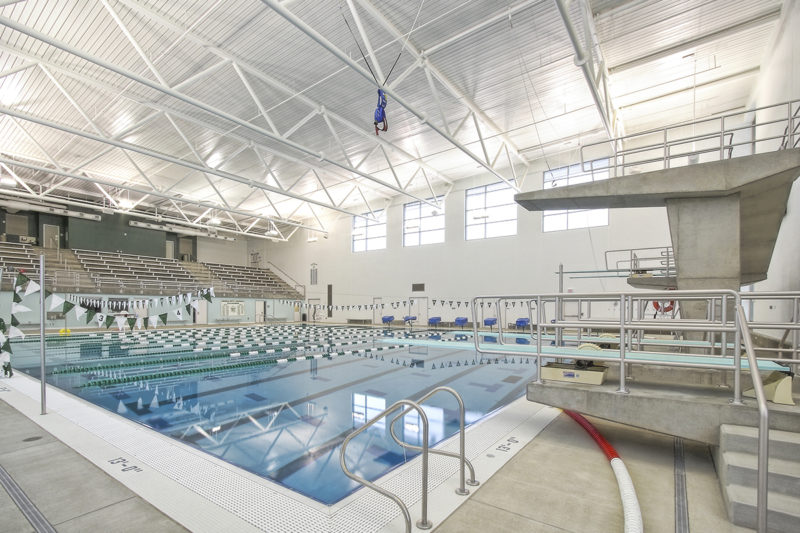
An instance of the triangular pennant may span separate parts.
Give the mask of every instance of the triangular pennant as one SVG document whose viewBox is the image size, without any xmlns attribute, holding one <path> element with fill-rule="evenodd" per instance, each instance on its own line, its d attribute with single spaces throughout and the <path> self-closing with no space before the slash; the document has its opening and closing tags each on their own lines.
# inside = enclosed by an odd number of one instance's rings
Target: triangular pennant
<svg viewBox="0 0 800 533">
<path fill-rule="evenodd" d="M 215 291 L 214 287 L 210 287 L 212 288 L 209 288 L 209 292 L 212 297 L 215 297 Z"/>
<path fill-rule="evenodd" d="M 135 320 L 135 325 L 137 329 L 142 329 L 144 325 L 144 322 L 143 317 L 137 317 Z"/>
<path fill-rule="evenodd" d="M 13 303 L 11 309 L 11 313 L 14 314 L 23 312 L 27 312 L 31 311 L 31 309 L 19 303 Z"/>
<path fill-rule="evenodd" d="M 10 325 L 13 327 L 15 327 L 20 325 L 20 323 L 16 317 L 17 316 L 12 315 L 11 318 Z"/>
<path fill-rule="evenodd" d="M 168 313 L 162 313 L 164 314 L 159 314 L 158 316 L 162 323 L 166 326 L 167 322 Z"/>
<path fill-rule="evenodd" d="M 6 325 L 5 320 L 1 318 L 0 319 L 0 332 L 5 333 L 7 328 Z"/>
<path fill-rule="evenodd" d="M 11 338 L 23 338 L 26 336 L 25 335 L 21 330 L 14 326 L 10 326 L 9 329 L 8 337 Z"/>
<path fill-rule="evenodd" d="M 157 323 L 158 317 L 155 315 L 148 317 L 147 326 L 148 327 L 157 327 Z"/>
<path fill-rule="evenodd" d="M 51 299 L 50 305 L 49 307 L 49 311 L 52 311 L 60 306 L 65 303 L 65 299 L 58 295 L 54 294 Z"/>
<path fill-rule="evenodd" d="M 185 311 L 187 315 L 191 315 L 192 311 L 192 306 L 191 304 L 187 304 L 185 307 Z"/>
<path fill-rule="evenodd" d="M 121 315 L 114 317 L 114 322 L 117 326 L 120 331 L 124 330 L 124 325 L 126 321 L 126 320 L 125 316 Z"/>
<path fill-rule="evenodd" d="M 0 351 L 4 352 L 5 353 L 11 353 L 11 348 L 10 343 L 8 339 L 5 339 L 2 344 L 2 347 L 0 347 Z"/>
<path fill-rule="evenodd" d="M 14 303 L 21 303 L 23 300 L 22 296 L 17 292 L 14 292 L 12 298 Z"/>
<path fill-rule="evenodd" d="M 202 295 L 203 298 L 209 302 L 213 302 L 212 301 L 211 295 L 207 292 L 204 292 Z"/>
<path fill-rule="evenodd" d="M 74 307 L 76 319 L 80 319 L 87 311 L 84 307 L 78 306 Z M 69 302 L 66 302 L 64 308 L 64 312 L 68 312 L 67 306 L 70 305 L 70 306 L 74 306 L 75 305 Z"/>
<path fill-rule="evenodd" d="M 135 325 L 136 325 L 137 319 L 136 317 L 129 317 L 131 318 L 127 318 L 127 323 L 130 329 L 133 330 Z"/>
<path fill-rule="evenodd" d="M 90 324 L 96 315 L 98 313 L 94 310 L 89 309 L 84 311 L 86 311 L 86 325 Z"/>
<path fill-rule="evenodd" d="M 199 308 L 199 304 L 200 304 L 199 300 L 192 300 L 190 304 L 190 306 L 196 310 Z"/>
<path fill-rule="evenodd" d="M 62 313 L 66 314 L 68 312 L 76 306 L 70 302 L 64 302 L 63 304 Z"/>
<path fill-rule="evenodd" d="M 105 326 L 107 330 L 113 322 L 114 324 L 115 319 L 114 315 L 109 314 L 105 316 L 105 320 L 103 322 L 104 326 Z"/>
<path fill-rule="evenodd" d="M 23 285 L 29 281 L 29 278 L 22 273 L 18 273 L 15 282 L 15 287 L 18 289 L 22 287 Z"/>
</svg>

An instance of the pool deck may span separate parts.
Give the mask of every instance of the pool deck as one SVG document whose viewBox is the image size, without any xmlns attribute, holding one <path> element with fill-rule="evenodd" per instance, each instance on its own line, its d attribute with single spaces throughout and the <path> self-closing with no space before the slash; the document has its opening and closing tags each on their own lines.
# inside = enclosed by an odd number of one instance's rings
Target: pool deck
<svg viewBox="0 0 800 533">
<path fill-rule="evenodd" d="M 57 531 L 291 531 L 304 532 L 316 530 L 360 532 L 404 530 L 397 508 L 389 500 L 363 490 L 327 509 L 254 476 L 131 423 L 52 388 L 48 390 L 48 415 L 40 415 L 38 381 L 17 374 L 13 379 L 0 379 L 0 412 L 4 424 L 0 439 L 0 463 Z M 428 514 L 436 531 L 621 531 L 622 511 L 614 477 L 605 457 L 580 427 L 559 411 L 520 399 L 468 432 L 468 452 L 481 483 L 468 498 L 455 495 L 457 480 L 451 465 L 431 457 L 432 487 Z M 689 524 L 696 531 L 747 531 L 728 523 L 708 446 L 682 440 L 684 461 L 677 465 L 674 438 L 595 419 L 596 425 L 618 450 L 629 469 L 639 495 L 646 531 L 676 531 L 676 467 L 685 472 Z M 34 531 L 7 493 L 0 492 L 4 519 L 0 531 Z M 381 484 L 405 486 L 418 479 L 419 471 L 413 463 L 404 471 L 390 473 Z M 170 473 L 170 463 L 179 464 L 188 474 Z M 420 501 L 410 507 L 415 522 L 420 516 Z M 119 458 L 140 469 L 124 471 Z"/>
</svg>

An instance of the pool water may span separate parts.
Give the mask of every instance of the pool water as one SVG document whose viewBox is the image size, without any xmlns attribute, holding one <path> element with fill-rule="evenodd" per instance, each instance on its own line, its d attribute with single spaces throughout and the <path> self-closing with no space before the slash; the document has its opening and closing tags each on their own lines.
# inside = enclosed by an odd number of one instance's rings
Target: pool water
<svg viewBox="0 0 800 533">
<path fill-rule="evenodd" d="M 407 334 L 363 327 L 273 326 L 89 334 L 47 338 L 47 383 L 328 505 L 335 503 L 359 487 L 343 474 L 339 463 L 340 445 L 346 436 L 398 400 L 419 398 L 437 386 L 453 387 L 464 399 L 468 424 L 522 396 L 536 371 L 530 359 L 482 358 L 464 336 L 447 333 L 413 332 L 414 337 L 463 341 L 463 349 L 402 345 Z M 347 464 L 357 474 L 373 481 L 413 457 L 414 453 L 394 442 L 389 432 L 391 417 L 369 428 L 348 445 Z M 458 406 L 451 396 L 439 393 L 423 406 L 430 426 L 429 444 L 433 445 L 458 432 Z M 39 371 L 39 340 L 27 339 L 13 343 L 15 367 L 38 378 Z M 407 443 L 420 445 L 421 431 L 418 414 L 413 413 L 396 422 L 395 433 Z"/>
</svg>

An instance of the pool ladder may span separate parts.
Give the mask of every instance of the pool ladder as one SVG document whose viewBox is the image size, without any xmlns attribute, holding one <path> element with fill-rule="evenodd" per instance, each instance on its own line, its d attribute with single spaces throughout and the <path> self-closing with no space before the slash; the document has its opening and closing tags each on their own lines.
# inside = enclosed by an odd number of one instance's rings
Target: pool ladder
<svg viewBox="0 0 800 533">
<path fill-rule="evenodd" d="M 464 485 L 476 486 L 480 484 L 475 478 L 474 468 L 471 463 L 465 456 L 465 412 L 463 400 L 454 389 L 447 387 L 436 387 L 415 402 L 407 399 L 398 401 L 393 404 L 346 437 L 343 442 L 340 453 L 340 464 L 345 475 L 365 486 L 393 500 L 400 508 L 405 519 L 406 533 L 411 533 L 411 517 L 408 508 L 397 495 L 353 473 L 346 465 L 346 449 L 349 442 L 358 435 L 379 421 L 398 410 L 403 409 L 390 421 L 390 434 L 397 444 L 405 448 L 422 452 L 422 495 L 421 506 L 422 518 L 415 523 L 418 529 L 430 529 L 432 524 L 427 517 L 428 477 L 428 454 L 432 453 L 456 458 L 460 460 L 460 483 L 455 492 L 460 495 L 466 495 L 470 492 Z M 454 396 L 459 406 L 459 453 L 429 448 L 428 444 L 429 426 L 428 420 L 421 404 L 439 392 L 447 392 Z M 394 424 L 412 410 L 417 410 L 422 424 L 422 446 L 418 446 L 407 443 L 398 438 L 394 430 Z M 465 466 L 470 472 L 470 480 L 465 480 Z"/>
</svg>

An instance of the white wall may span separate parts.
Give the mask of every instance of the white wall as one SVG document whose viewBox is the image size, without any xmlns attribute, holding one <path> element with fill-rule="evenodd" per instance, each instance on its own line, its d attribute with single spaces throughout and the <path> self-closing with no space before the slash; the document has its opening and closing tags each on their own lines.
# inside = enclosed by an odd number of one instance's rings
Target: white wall
<svg viewBox="0 0 800 533">
<path fill-rule="evenodd" d="M 548 292 L 557 291 L 557 268 L 561 261 L 567 270 L 590 270 L 604 268 L 604 252 L 609 249 L 670 245 L 665 208 L 611 210 L 608 227 L 541 233 L 542 214 L 518 208 L 518 235 L 511 237 L 466 241 L 464 237 L 464 200 L 466 188 L 495 181 L 484 177 L 460 181 L 446 199 L 446 243 L 404 248 L 402 244 L 402 208 L 407 199 L 397 201 L 388 209 L 387 250 L 351 253 L 351 217 L 343 216 L 328 224 L 329 237 L 308 243 L 304 232 L 299 232 L 287 243 L 250 242 L 250 248 L 261 246 L 266 258 L 307 286 L 307 298 L 319 298 L 324 305 L 327 300 L 327 284 L 333 284 L 333 305 L 371 305 L 373 297 L 382 297 L 385 303 L 417 296 L 439 299 L 464 301 L 475 295 Z M 565 287 L 579 291 L 630 290 L 623 279 L 566 279 Z M 342 321 L 348 318 L 372 318 L 372 310 L 334 313 L 333 321 Z M 542 174 L 539 168 L 530 173 L 523 190 L 541 189 Z M 463 309 L 451 311 L 440 308 L 431 309 L 431 316 L 440 315 L 445 319 L 466 314 Z M 308 286 L 311 263 L 318 263 L 319 285 Z M 411 293 L 411 283 L 425 283 L 425 293 Z M 403 315 L 402 311 L 385 310 L 385 314 Z M 553 168 L 563 163 L 551 161 Z"/>
<path fill-rule="evenodd" d="M 768 52 L 763 65 L 757 89 L 754 94 L 754 107 L 766 106 L 800 98 L 800 37 L 797 30 L 800 26 L 800 1 L 788 0 L 784 4 L 781 26 L 773 47 Z M 759 291 L 800 291 L 800 275 L 797 270 L 800 263 L 800 179 L 794 183 L 787 205 L 787 211 L 782 223 L 775 246 L 767 280 L 756 284 L 755 289 Z M 788 305 L 757 306 L 756 315 L 759 320 L 785 320 L 791 318 L 791 309 Z M 757 119 L 762 120 L 767 117 L 761 112 Z"/>
<path fill-rule="evenodd" d="M 203 262 L 219 263 L 243 266 L 248 266 L 248 240 L 242 236 L 237 236 L 235 241 L 231 241 L 209 238 L 198 237 L 197 247 L 198 261 Z"/>
</svg>

